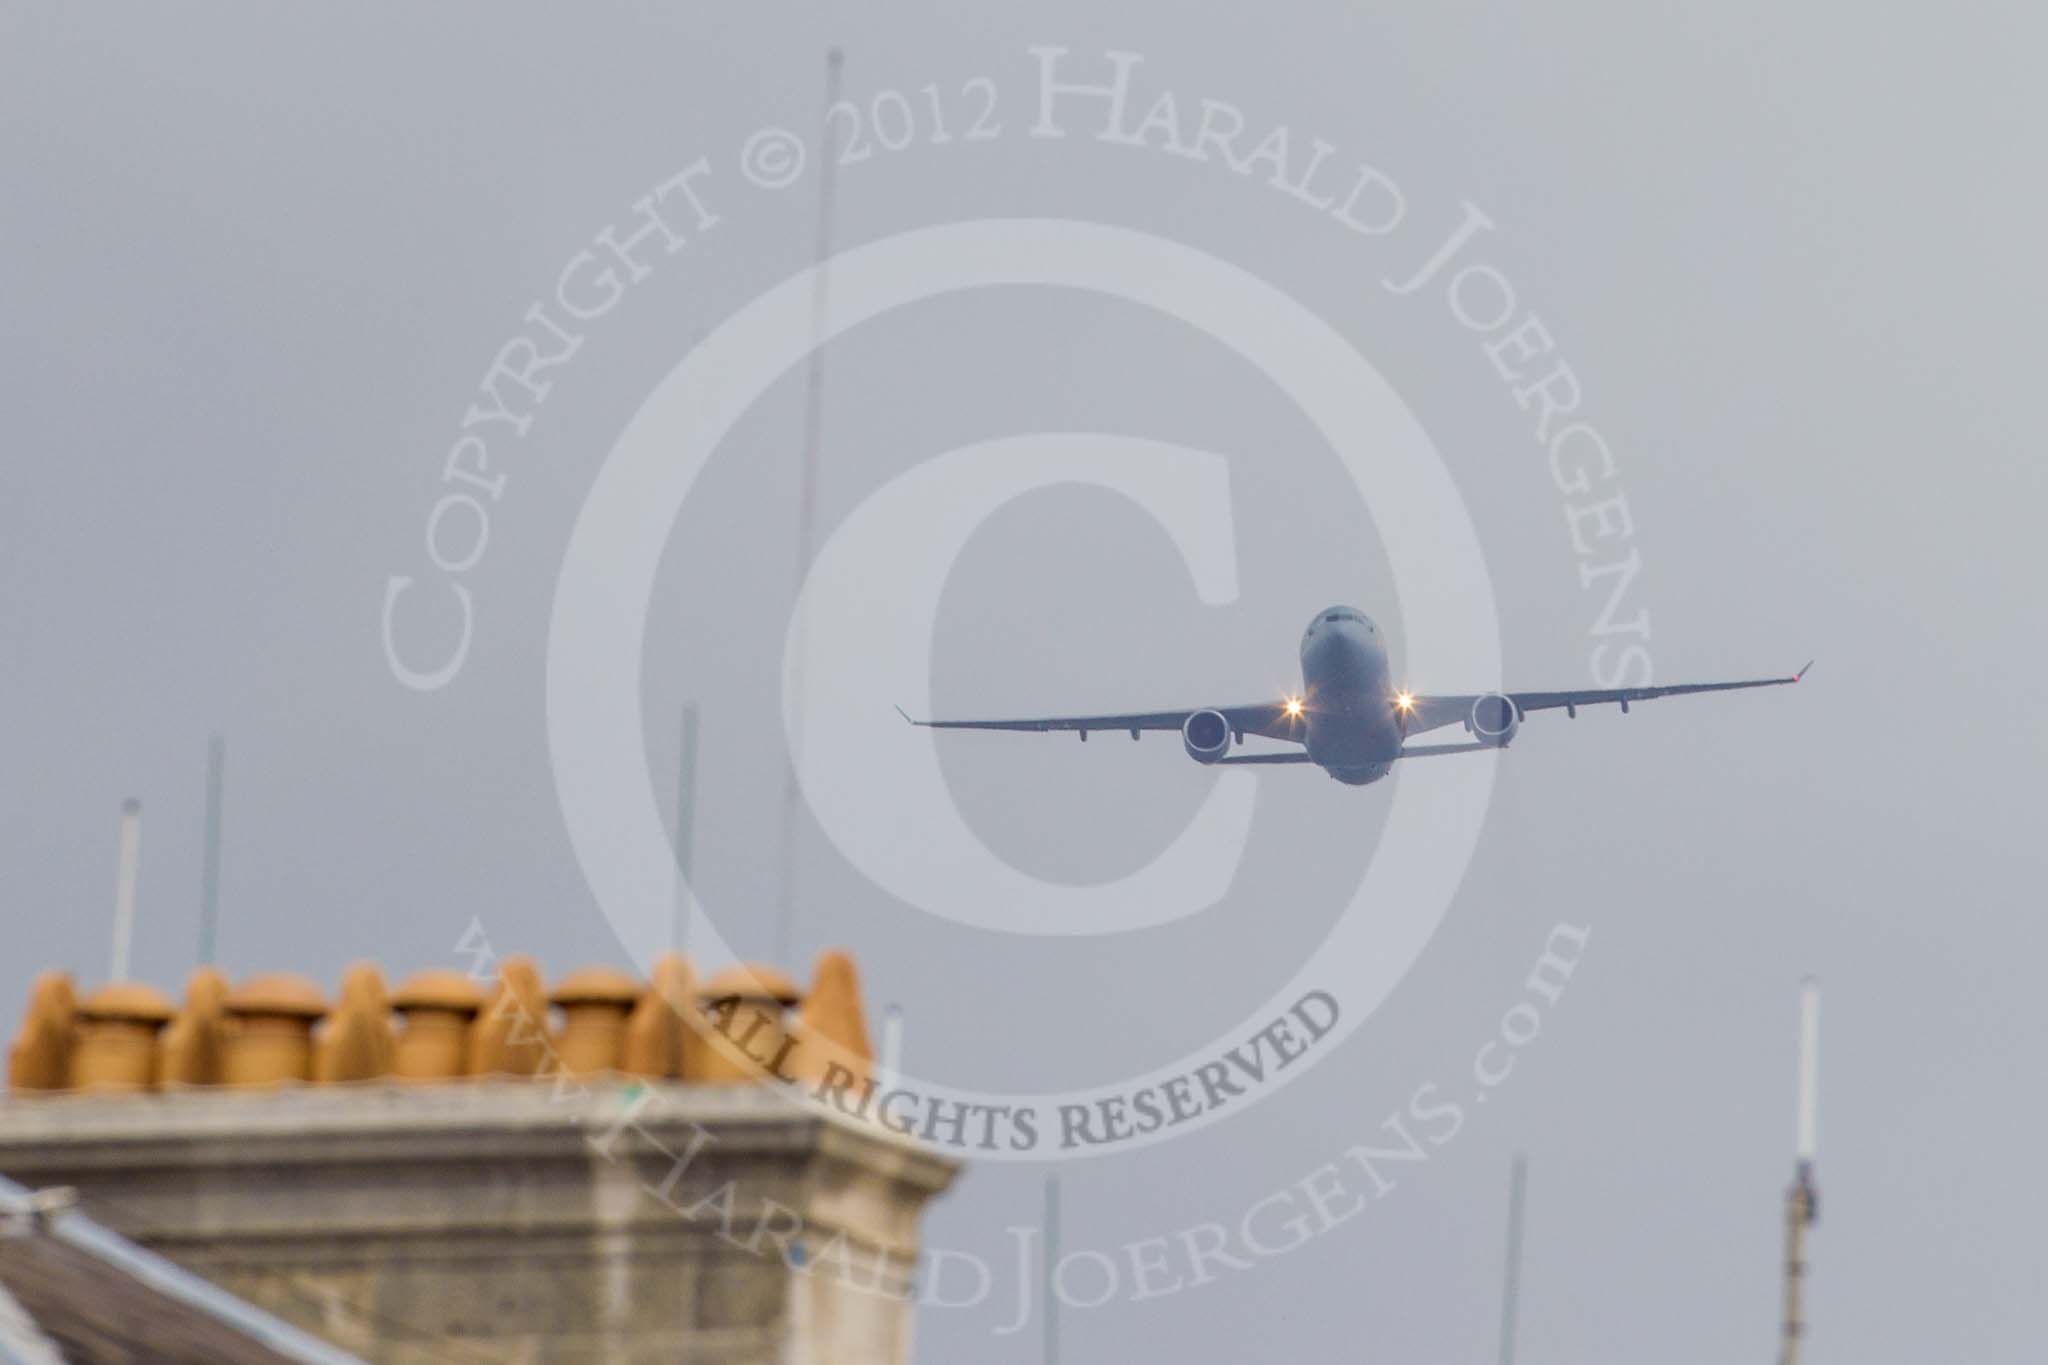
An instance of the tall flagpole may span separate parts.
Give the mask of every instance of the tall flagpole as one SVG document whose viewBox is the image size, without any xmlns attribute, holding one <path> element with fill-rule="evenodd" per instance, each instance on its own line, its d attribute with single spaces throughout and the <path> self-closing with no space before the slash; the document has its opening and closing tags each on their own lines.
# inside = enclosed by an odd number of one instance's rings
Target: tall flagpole
<svg viewBox="0 0 2048 1365">
<path fill-rule="evenodd" d="M 141 802 L 130 797 L 122 803 L 119 834 L 115 909 L 110 960 L 109 981 L 125 982 L 129 977 L 141 847 Z"/>
<path fill-rule="evenodd" d="M 903 1012 L 899 1004 L 892 1002 L 885 1009 L 881 1028 L 880 1061 L 881 1083 L 884 1087 L 893 1086 L 902 1074 L 903 1032 Z"/>
<path fill-rule="evenodd" d="M 828 318 L 828 272 L 831 257 L 836 157 L 831 146 L 829 112 L 839 99 L 844 54 L 836 47 L 828 51 L 824 106 L 819 149 L 820 187 L 815 269 L 812 293 L 812 344 L 809 360 L 799 491 L 797 590 L 799 603 L 812 564 L 817 480 L 823 424 L 824 376 L 823 341 Z M 786 964 L 791 960 L 796 889 L 796 846 L 800 798 L 798 770 L 802 760 L 807 705 L 808 623 L 800 617 L 795 624 L 790 690 L 795 711 L 783 805 L 780 881 L 773 946 L 773 961 Z"/>
<path fill-rule="evenodd" d="M 224 774 L 224 736 L 216 732 L 209 740 L 205 798 L 205 839 L 202 870 L 198 957 L 199 965 L 213 965 L 216 956 L 217 944 Z"/>
<path fill-rule="evenodd" d="M 1818 1222 L 1818 1195 L 1814 1175 L 1817 1141 L 1819 1018 L 1819 983 L 1809 976 L 1802 984 L 1801 1008 L 1797 1150 L 1794 1183 L 1788 1188 L 1786 1202 L 1781 1365 L 1798 1365 L 1805 1335 L 1806 1238 L 1808 1229 Z"/>
<path fill-rule="evenodd" d="M 1512 1162 L 1506 1257 L 1504 1274 L 1499 1357 L 1500 1365 L 1513 1365 L 1517 1337 L 1526 1182 L 1526 1157 L 1518 1152 Z"/>
<path fill-rule="evenodd" d="M 679 764 L 674 839 L 677 868 L 676 898 L 671 948 L 678 953 L 685 951 L 691 912 L 695 902 L 694 861 L 695 791 L 698 748 L 698 706 L 693 700 L 684 704 L 681 719 Z"/>
<path fill-rule="evenodd" d="M 1045 1189 L 1045 1224 L 1042 1296 L 1044 1319 L 1044 1365 L 1059 1365 L 1059 1303 L 1055 1278 L 1060 1242 L 1060 1212 L 1059 1179 L 1058 1175 L 1048 1175 Z"/>
</svg>

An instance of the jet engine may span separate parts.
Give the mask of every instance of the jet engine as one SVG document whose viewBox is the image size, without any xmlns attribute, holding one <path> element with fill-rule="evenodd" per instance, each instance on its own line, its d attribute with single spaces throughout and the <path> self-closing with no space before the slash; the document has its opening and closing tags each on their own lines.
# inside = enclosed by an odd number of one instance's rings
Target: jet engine
<svg viewBox="0 0 2048 1365">
<path fill-rule="evenodd" d="M 1213 763 L 1225 755 L 1230 745 L 1232 734 L 1228 719 L 1216 710 L 1202 710 L 1189 715 L 1182 726 L 1182 735 L 1186 751 L 1191 758 L 1200 763 Z"/>
<path fill-rule="evenodd" d="M 1466 721 L 1466 729 L 1473 734 L 1480 743 L 1497 748 L 1506 748 L 1517 733 L 1521 719 L 1520 711 L 1509 697 L 1498 693 L 1489 693 L 1476 698 Z"/>
</svg>

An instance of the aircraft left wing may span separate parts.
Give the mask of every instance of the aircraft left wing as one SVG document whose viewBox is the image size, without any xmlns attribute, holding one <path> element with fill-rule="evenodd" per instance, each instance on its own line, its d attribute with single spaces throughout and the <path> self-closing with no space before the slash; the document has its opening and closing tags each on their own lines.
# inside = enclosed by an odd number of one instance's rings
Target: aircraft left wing
<svg viewBox="0 0 2048 1365">
<path fill-rule="evenodd" d="M 1504 693 L 1522 716 L 1531 711 L 1562 708 L 1574 717 L 1579 706 L 1618 704 L 1625 713 L 1631 703 L 1671 696 L 1746 689 L 1798 683 L 1813 664 L 1809 663 L 1790 676 L 1746 680 L 1615 689 L 1513 692 Z M 1484 694 L 1444 696 L 1413 696 L 1407 709 L 1406 732 L 1411 735 L 1468 720 L 1474 705 Z"/>
<path fill-rule="evenodd" d="M 1091 732 L 1130 732 L 1134 739 L 1142 731 L 1180 731 L 1189 716 L 1208 709 L 1221 713 L 1235 733 L 1302 742 L 1306 727 L 1298 709 L 1291 711 L 1283 701 L 1234 706 L 1189 708 L 1180 710 L 1075 716 L 985 720 L 917 720 L 898 709 L 906 721 L 919 727 L 1005 731 L 1075 731 L 1085 740 Z"/>
</svg>

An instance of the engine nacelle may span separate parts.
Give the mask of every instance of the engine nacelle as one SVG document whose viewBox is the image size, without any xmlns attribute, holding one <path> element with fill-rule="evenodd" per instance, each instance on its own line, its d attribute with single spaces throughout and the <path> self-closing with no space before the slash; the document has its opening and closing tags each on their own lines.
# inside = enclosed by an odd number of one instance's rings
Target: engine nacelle
<svg viewBox="0 0 2048 1365">
<path fill-rule="evenodd" d="M 1490 747 L 1505 748 L 1517 734 L 1521 720 L 1521 714 L 1511 699 L 1503 694 L 1489 693 L 1476 698 L 1466 721 L 1466 728 L 1481 743 Z"/>
<path fill-rule="evenodd" d="M 1214 710 L 1202 710 L 1189 715 L 1181 728 L 1186 753 L 1197 762 L 1206 764 L 1215 762 L 1226 754 L 1230 746 L 1232 733 L 1228 720 L 1222 713 Z"/>
</svg>

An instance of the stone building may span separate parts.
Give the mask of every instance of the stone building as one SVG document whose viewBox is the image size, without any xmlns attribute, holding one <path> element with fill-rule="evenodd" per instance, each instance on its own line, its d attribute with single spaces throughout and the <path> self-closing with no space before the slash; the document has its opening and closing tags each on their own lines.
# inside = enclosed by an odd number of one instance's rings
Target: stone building
<svg viewBox="0 0 2048 1365">
<path fill-rule="evenodd" d="M 910 1359 L 909 1288 L 923 1206 L 957 1174 L 955 1164 L 891 1132 L 793 1097 L 807 1077 L 867 1085 L 872 1066 L 852 962 L 828 953 L 806 991 L 770 968 L 736 968 L 700 985 L 682 958 L 664 958 L 646 983 L 607 968 L 573 972 L 547 992 L 533 963 L 514 958 L 477 973 L 420 972 L 389 993 L 375 968 L 352 968 L 333 1002 L 303 978 L 261 975 L 235 986 L 202 970 L 177 1005 L 146 987 L 124 983 L 79 999 L 62 977 L 41 980 L 10 1058 L 12 1091 L 0 1110 L 0 1171 L 30 1187 L 72 1186 L 95 1219 L 267 1311 L 370 1361 L 685 1361 L 719 1365 L 893 1365 Z"/>
</svg>

